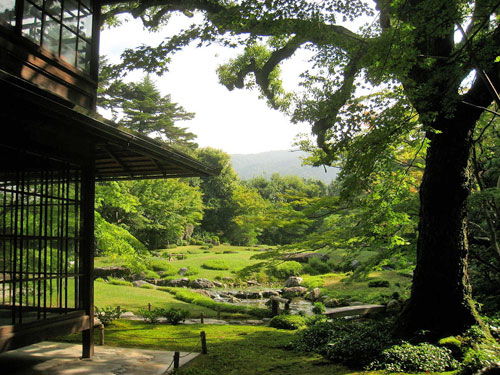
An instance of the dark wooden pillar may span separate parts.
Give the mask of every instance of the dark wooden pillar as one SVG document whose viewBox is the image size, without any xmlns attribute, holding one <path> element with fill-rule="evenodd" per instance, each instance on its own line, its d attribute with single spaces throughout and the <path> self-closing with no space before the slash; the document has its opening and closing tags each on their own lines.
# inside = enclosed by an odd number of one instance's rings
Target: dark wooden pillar
<svg viewBox="0 0 500 375">
<path fill-rule="evenodd" d="M 89 329 L 82 331 L 83 358 L 92 358 L 94 351 L 94 292 L 93 283 L 94 261 L 94 211 L 95 189 L 95 164 L 92 162 L 84 165 L 82 173 L 82 179 L 81 183 L 82 187 L 81 208 L 82 232 L 82 270 L 83 276 L 81 286 L 81 306 L 89 317 Z"/>
</svg>

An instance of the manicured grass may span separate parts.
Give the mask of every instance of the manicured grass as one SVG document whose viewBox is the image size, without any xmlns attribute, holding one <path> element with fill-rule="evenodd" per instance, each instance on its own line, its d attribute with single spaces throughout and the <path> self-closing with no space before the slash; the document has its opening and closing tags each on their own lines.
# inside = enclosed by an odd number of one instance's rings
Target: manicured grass
<svg viewBox="0 0 500 375">
<path fill-rule="evenodd" d="M 199 356 L 187 366 L 181 369 L 177 374 L 192 375 L 244 375 L 267 374 L 280 375 L 291 374 L 331 375 L 352 373 L 347 368 L 327 362 L 322 357 L 308 353 L 301 354 L 284 349 L 293 337 L 293 332 L 264 327 L 239 326 L 191 325 L 150 325 L 140 322 L 119 320 L 113 323 L 106 329 L 105 338 L 105 344 L 109 346 L 132 347 L 147 349 L 174 351 L 201 351 L 198 345 L 201 331 L 206 331 L 208 354 Z M 73 335 L 61 338 L 61 341 L 80 342 L 80 335 Z"/>
<path fill-rule="evenodd" d="M 206 317 L 215 317 L 217 313 L 213 310 L 208 308 L 187 303 L 175 299 L 173 295 L 164 291 L 109 284 L 101 282 L 94 282 L 95 294 L 95 305 L 99 307 L 112 306 L 120 306 L 123 311 L 130 311 L 137 313 L 140 308 L 146 308 L 150 302 L 153 307 L 163 307 L 161 308 L 171 307 L 178 308 L 190 311 L 192 317 L 198 317 L 203 312 Z"/>
</svg>

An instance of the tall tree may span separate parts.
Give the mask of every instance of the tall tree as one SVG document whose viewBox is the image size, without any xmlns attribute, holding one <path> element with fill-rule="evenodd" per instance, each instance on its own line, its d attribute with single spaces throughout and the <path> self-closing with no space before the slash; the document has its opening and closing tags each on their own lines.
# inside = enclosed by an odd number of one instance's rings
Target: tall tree
<svg viewBox="0 0 500 375">
<path fill-rule="evenodd" d="M 101 80 L 98 105 L 103 108 L 111 110 L 114 120 L 120 125 L 145 135 L 151 136 L 159 140 L 182 149 L 195 149 L 198 145 L 194 142 L 196 135 L 187 131 L 187 128 L 179 127 L 178 122 L 192 119 L 195 114 L 185 111 L 183 107 L 171 101 L 170 95 L 163 95 L 149 75 L 145 75 L 140 82 L 127 83 L 120 79 L 113 79 L 114 74 L 103 59 L 101 71 Z"/>
<path fill-rule="evenodd" d="M 142 58 L 144 68 L 154 70 L 163 67 L 168 54 L 198 38 L 211 42 L 218 39 L 227 44 L 245 43 L 245 53 L 218 71 L 222 81 L 230 88 L 257 84 L 272 106 L 291 111 L 294 120 L 310 121 L 326 163 L 334 160 L 342 150 L 349 147 L 351 139 L 369 124 L 373 131 L 385 130 L 386 137 L 368 145 L 367 150 L 389 146 L 394 136 L 414 129 L 415 125 L 405 114 L 413 110 L 429 142 L 420 194 L 420 211 L 417 259 L 411 297 L 399 320 L 399 332 L 404 333 L 425 329 L 436 335 L 456 334 L 479 321 L 470 296 L 467 271 L 466 201 L 470 190 L 469 165 L 473 130 L 481 114 L 498 96 L 500 85 L 498 53 L 500 30 L 498 19 L 500 3 L 495 0 L 375 0 L 376 12 L 371 3 L 363 1 L 243 0 L 238 2 L 210 0 L 185 1 L 169 0 L 145 0 L 126 9 L 112 7 L 106 15 L 112 16 L 126 10 L 138 18 L 148 9 L 147 20 L 153 21 L 172 11 L 192 12 L 201 11 L 205 17 L 205 22 L 167 40 L 157 48 L 141 47 L 125 54 L 125 66 L 136 67 Z M 279 77 L 279 64 L 301 48 L 308 48 L 313 54 L 313 67 L 303 73 L 305 93 L 290 108 L 291 97 L 283 91 Z M 356 87 L 364 81 L 374 86 L 382 84 L 393 89 L 392 99 L 385 96 L 383 101 L 356 97 Z M 357 31 L 336 23 L 375 15 L 378 22 L 369 23 Z M 247 38 L 234 37 L 245 34 Z"/>
</svg>

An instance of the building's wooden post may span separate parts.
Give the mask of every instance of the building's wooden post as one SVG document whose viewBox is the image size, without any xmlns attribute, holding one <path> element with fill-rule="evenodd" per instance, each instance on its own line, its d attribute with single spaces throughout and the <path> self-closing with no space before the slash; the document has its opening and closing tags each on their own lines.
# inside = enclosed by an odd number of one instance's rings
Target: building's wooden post
<svg viewBox="0 0 500 375">
<path fill-rule="evenodd" d="M 89 329 L 82 331 L 82 358 L 92 358 L 94 351 L 94 292 L 93 283 L 94 261 L 94 211 L 95 189 L 95 168 L 93 162 L 87 162 L 83 167 L 81 181 L 81 223 L 82 221 L 81 230 L 81 247 L 80 251 L 81 261 L 81 268 L 83 275 L 80 290 L 81 307 L 89 317 Z"/>
</svg>

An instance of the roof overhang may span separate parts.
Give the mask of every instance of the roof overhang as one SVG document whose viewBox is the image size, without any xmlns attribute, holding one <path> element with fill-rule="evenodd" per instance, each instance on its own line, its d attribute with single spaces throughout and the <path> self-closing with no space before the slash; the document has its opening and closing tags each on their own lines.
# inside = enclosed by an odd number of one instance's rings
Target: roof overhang
<svg viewBox="0 0 500 375">
<path fill-rule="evenodd" d="M 158 178 L 208 176 L 216 175 L 220 172 L 209 167 L 189 156 L 170 147 L 163 143 L 92 117 L 75 109 L 72 104 L 56 96 L 39 89 L 35 86 L 0 70 L 0 79 L 1 91 L 9 95 L 1 103 L 3 115 L 11 110 L 11 118 L 20 118 L 28 114 L 32 117 L 28 123 L 34 123 L 27 128 L 29 132 L 37 132 L 38 123 L 48 124 L 68 135 L 53 134 L 60 138 L 59 143 L 64 140 L 77 146 L 79 140 L 91 143 L 93 149 L 90 156 L 95 164 L 96 180 L 154 179 Z M 0 125 L 4 134 L 10 130 L 15 130 L 16 124 L 9 124 L 5 123 Z M 6 146 L 1 140 L 0 145 Z"/>
</svg>

